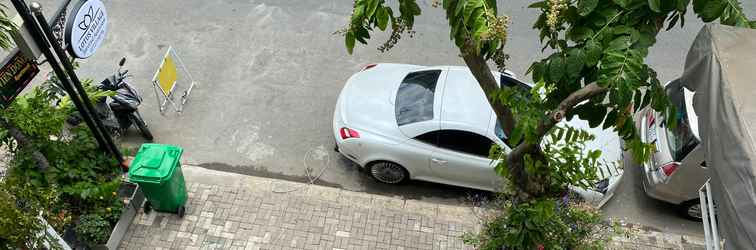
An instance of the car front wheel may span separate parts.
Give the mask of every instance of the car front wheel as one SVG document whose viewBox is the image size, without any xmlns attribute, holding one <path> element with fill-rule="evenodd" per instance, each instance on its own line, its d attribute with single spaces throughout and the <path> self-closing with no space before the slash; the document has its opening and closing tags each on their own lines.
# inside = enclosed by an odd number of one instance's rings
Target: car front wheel
<svg viewBox="0 0 756 250">
<path fill-rule="evenodd" d="M 405 181 L 408 179 L 409 175 L 406 169 L 400 165 L 392 162 L 379 162 L 370 164 L 369 168 L 369 172 L 372 177 L 376 180 L 383 183 L 392 184 L 397 184 Z"/>
</svg>

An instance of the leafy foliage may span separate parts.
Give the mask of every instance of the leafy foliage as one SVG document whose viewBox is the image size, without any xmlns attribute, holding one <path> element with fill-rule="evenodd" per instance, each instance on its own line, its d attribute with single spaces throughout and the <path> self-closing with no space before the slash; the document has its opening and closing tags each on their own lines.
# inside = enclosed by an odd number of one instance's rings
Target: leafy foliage
<svg viewBox="0 0 756 250">
<path fill-rule="evenodd" d="M 0 129 L 0 143 L 6 147 L 13 156 L 9 164 L 8 180 L 13 180 L 13 186 L 28 186 L 28 190 L 36 190 L 27 196 L 21 196 L 23 189 L 9 189 L 8 194 L 21 198 L 25 201 L 44 200 L 46 196 L 55 197 L 56 202 L 38 207 L 45 213 L 56 214 L 51 218 L 68 222 L 82 214 L 95 214 L 107 220 L 109 225 L 116 222 L 123 208 L 122 201 L 115 195 L 120 182 L 120 169 L 114 159 L 102 152 L 88 129 L 82 125 L 73 128 L 64 123 L 74 110 L 64 102 L 60 102 L 55 94 L 37 87 L 20 97 L 2 114 L 3 118 L 17 125 L 37 149 L 46 157 L 51 167 L 45 171 L 39 171 L 29 151 L 20 149 L 8 132 Z M 15 237 L 30 237 L 28 232 L 14 232 Z M 63 224 L 52 223 L 59 231 Z M 0 214 L 0 220 L 7 219 L 6 214 Z M 28 217 L 24 220 L 35 221 L 36 217 Z M 47 193 L 37 191 L 53 190 Z M 106 235 L 110 231 L 105 229 Z"/>
<path fill-rule="evenodd" d="M 598 162 L 602 152 L 597 149 L 586 149 L 585 144 L 596 138 L 589 132 L 584 130 L 571 127 L 567 125 L 554 128 L 547 138 L 544 153 L 547 157 L 548 165 L 549 169 L 540 172 L 548 173 L 552 183 L 557 183 L 560 187 L 563 185 L 572 185 L 586 189 L 591 189 L 595 187 L 595 182 L 599 176 L 597 172 L 601 165 L 607 165 L 612 163 Z"/>
<path fill-rule="evenodd" d="M 517 205 L 507 202 L 500 210 L 499 214 L 492 219 L 485 222 L 480 233 L 475 235 L 467 234 L 462 237 L 466 243 L 473 245 L 482 250 L 488 250 L 503 249 L 502 246 L 508 246 L 508 249 L 532 249 L 536 248 L 549 249 L 600 249 L 615 232 L 610 226 L 601 222 L 601 214 L 593 208 L 580 204 L 568 204 L 563 200 L 545 199 L 541 198 Z"/>
<path fill-rule="evenodd" d="M 110 226 L 106 220 L 100 216 L 95 214 L 87 214 L 80 217 L 79 222 L 75 228 L 75 230 L 79 238 L 83 240 L 88 246 L 93 247 L 98 244 L 102 244 L 107 241 L 109 236 Z"/>
<path fill-rule="evenodd" d="M 7 249 L 31 249 L 38 248 L 46 243 L 51 245 L 52 249 L 61 249 L 56 240 L 52 239 L 52 235 L 45 233 L 46 226 L 40 218 L 44 218 L 48 221 L 54 224 L 62 224 L 64 218 L 60 218 L 47 209 L 54 206 L 58 202 L 56 189 L 52 188 L 41 188 L 35 187 L 29 184 L 7 178 L 0 181 L 0 248 Z"/>
<path fill-rule="evenodd" d="M 695 13 L 705 22 L 711 22 L 719 19 L 721 24 L 733 26 L 756 28 L 756 20 L 749 20 L 743 12 L 742 8 L 737 0 L 693 0 L 693 8 Z"/>
<path fill-rule="evenodd" d="M 0 48 L 7 49 L 12 47 L 13 45 L 12 39 L 9 33 L 17 30 L 15 25 L 8 17 L 6 11 L 7 7 L 4 3 L 0 3 Z"/>
<path fill-rule="evenodd" d="M 415 0 L 399 0 L 399 16 L 396 15 L 391 7 L 386 6 L 385 0 L 355 0 L 354 7 L 350 23 L 345 32 L 345 41 L 348 52 L 352 53 L 356 40 L 365 45 L 370 37 L 370 31 L 377 28 L 383 31 L 387 28 L 390 20 L 392 31 L 392 35 L 389 41 L 384 45 L 387 49 L 393 46 L 398 40 L 401 34 L 406 31 L 411 31 L 414 24 L 414 17 L 421 14 L 421 9 Z"/>
<path fill-rule="evenodd" d="M 457 46 L 461 48 L 466 47 L 465 43 L 471 43 L 471 47 L 466 53 L 479 53 L 486 58 L 492 57 L 501 51 L 506 42 L 508 17 L 504 16 L 497 16 L 497 6 L 495 0 L 443 0 L 443 7 L 446 11 L 451 29 L 450 36 Z"/>
</svg>

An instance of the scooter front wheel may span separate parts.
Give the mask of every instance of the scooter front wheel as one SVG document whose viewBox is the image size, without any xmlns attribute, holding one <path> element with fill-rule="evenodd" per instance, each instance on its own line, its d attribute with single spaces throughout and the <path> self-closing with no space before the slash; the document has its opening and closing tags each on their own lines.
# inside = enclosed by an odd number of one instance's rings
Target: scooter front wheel
<svg viewBox="0 0 756 250">
<path fill-rule="evenodd" d="M 134 123 L 140 131 L 144 139 L 148 141 L 152 141 L 154 138 L 147 126 L 146 124 L 139 114 L 132 114 L 132 119 Z"/>
</svg>

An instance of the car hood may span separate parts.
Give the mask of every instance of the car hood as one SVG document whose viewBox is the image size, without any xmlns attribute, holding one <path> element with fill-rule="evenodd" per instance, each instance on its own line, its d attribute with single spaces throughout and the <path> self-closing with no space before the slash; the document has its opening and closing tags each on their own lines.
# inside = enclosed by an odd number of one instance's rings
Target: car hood
<svg viewBox="0 0 756 250">
<path fill-rule="evenodd" d="M 401 64 L 379 64 L 371 68 L 357 73 L 350 77 L 341 93 L 337 104 L 341 121 L 345 125 L 358 130 L 367 131 L 381 135 L 401 138 L 405 137 L 400 131 L 396 122 L 395 111 L 393 100 L 399 85 L 408 72 L 415 69 L 420 68 L 420 66 Z"/>
</svg>

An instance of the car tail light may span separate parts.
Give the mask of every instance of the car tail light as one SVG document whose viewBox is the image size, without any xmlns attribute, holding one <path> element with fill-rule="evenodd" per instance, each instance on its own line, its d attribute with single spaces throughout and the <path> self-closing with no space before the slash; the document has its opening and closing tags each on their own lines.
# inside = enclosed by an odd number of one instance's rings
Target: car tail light
<svg viewBox="0 0 756 250">
<path fill-rule="evenodd" d="M 665 175 L 667 176 L 671 176 L 679 167 L 679 163 L 677 162 L 671 162 L 662 166 L 662 170 Z"/>
<path fill-rule="evenodd" d="M 647 126 L 650 127 L 655 123 L 655 118 L 654 113 L 652 110 L 647 116 Z"/>
<path fill-rule="evenodd" d="M 360 71 L 365 71 L 374 67 L 378 65 L 376 64 L 369 64 L 365 66 L 364 66 L 362 70 Z"/>
<path fill-rule="evenodd" d="M 359 138 L 360 137 L 358 132 L 355 130 L 349 128 L 343 127 L 345 128 L 341 128 L 339 132 L 342 139 L 357 138 Z"/>
</svg>

